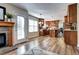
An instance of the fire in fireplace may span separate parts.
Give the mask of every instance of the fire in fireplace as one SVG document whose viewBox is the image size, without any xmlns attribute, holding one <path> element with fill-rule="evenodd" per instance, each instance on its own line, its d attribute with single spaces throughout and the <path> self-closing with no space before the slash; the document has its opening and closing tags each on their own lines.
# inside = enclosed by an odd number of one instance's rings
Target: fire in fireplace
<svg viewBox="0 0 79 59">
<path fill-rule="evenodd" d="M 0 33 L 0 48 L 3 47 L 7 46 L 6 45 L 6 33 Z"/>
</svg>

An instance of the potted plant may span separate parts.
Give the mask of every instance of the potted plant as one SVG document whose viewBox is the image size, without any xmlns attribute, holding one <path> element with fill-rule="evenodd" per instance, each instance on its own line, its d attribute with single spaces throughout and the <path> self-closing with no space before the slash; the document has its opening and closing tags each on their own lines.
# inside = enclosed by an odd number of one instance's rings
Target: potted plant
<svg viewBox="0 0 79 59">
<path fill-rule="evenodd" d="M 13 17 L 13 15 L 9 13 L 6 13 L 7 20 L 10 21 L 11 21 L 11 20 Z"/>
</svg>

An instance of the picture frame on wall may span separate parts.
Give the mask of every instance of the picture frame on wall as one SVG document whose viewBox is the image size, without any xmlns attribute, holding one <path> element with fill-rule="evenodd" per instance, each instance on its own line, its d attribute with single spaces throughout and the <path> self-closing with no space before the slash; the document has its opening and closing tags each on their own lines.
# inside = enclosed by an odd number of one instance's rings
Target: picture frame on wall
<svg viewBox="0 0 79 59">
<path fill-rule="evenodd" d="M 6 12 L 6 8 L 1 6 L 0 7 L 0 21 L 4 21 L 5 19 Z"/>
</svg>

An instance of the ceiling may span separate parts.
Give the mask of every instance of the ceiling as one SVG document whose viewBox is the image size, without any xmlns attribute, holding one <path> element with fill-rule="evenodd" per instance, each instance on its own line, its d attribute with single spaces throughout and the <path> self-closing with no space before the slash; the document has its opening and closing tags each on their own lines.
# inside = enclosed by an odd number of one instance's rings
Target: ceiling
<svg viewBox="0 0 79 59">
<path fill-rule="evenodd" d="M 69 4 L 67 3 L 14 3 L 12 4 L 18 7 L 23 9 L 28 10 L 29 14 L 30 14 L 36 17 L 43 18 L 47 20 L 63 20 L 65 15 L 67 15 L 67 9 Z M 40 14 L 41 14 L 41 15 L 40 16 Z"/>
</svg>

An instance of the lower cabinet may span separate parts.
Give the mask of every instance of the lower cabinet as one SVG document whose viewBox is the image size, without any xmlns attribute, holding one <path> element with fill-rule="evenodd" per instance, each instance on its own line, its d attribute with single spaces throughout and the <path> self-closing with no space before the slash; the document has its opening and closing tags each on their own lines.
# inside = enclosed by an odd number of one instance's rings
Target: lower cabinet
<svg viewBox="0 0 79 59">
<path fill-rule="evenodd" d="M 49 36 L 52 37 L 58 37 L 58 30 L 50 30 L 49 32 Z"/>
<path fill-rule="evenodd" d="M 77 31 L 64 31 L 64 40 L 66 44 L 74 46 L 77 46 Z"/>
<path fill-rule="evenodd" d="M 50 30 L 49 33 L 50 37 L 55 37 L 55 30 Z"/>
</svg>

